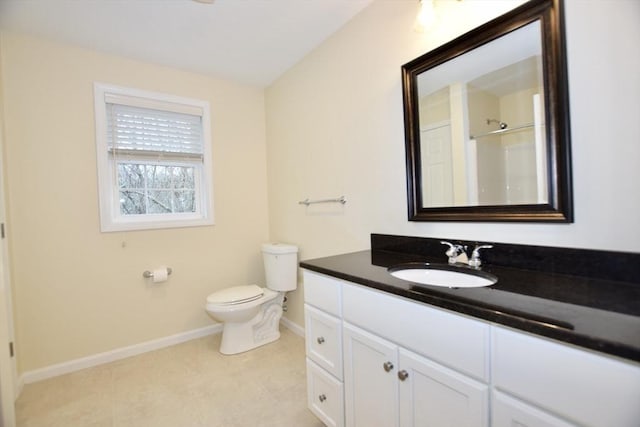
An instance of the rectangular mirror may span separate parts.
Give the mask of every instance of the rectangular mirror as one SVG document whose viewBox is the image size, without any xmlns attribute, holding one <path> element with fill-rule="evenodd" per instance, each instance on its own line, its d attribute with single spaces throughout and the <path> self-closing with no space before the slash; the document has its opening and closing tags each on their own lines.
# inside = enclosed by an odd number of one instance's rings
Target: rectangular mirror
<svg viewBox="0 0 640 427">
<path fill-rule="evenodd" d="M 551 0 L 534 0 L 402 66 L 406 142 L 409 219 L 418 221 L 441 220 L 498 221 L 547 221 L 570 222 L 572 218 L 570 175 L 570 140 L 565 58 L 560 5 Z"/>
</svg>

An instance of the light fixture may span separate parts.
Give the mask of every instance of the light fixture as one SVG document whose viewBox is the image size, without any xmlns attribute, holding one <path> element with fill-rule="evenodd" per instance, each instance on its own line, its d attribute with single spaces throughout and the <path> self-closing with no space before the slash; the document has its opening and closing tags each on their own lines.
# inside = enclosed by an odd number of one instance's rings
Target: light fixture
<svg viewBox="0 0 640 427">
<path fill-rule="evenodd" d="M 420 32 L 424 32 L 428 28 L 435 22 L 436 17 L 434 5 L 434 0 L 419 0 L 419 10 L 418 14 L 416 18 L 416 23 L 415 27 L 416 31 Z"/>
</svg>

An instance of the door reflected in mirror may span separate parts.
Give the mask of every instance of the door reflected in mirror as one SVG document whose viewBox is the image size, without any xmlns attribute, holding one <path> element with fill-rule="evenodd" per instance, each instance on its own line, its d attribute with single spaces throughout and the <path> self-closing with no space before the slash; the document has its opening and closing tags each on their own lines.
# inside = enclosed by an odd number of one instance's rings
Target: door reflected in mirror
<svg viewBox="0 0 640 427">
<path fill-rule="evenodd" d="M 568 109 L 563 50 L 560 23 L 551 16 L 559 11 L 552 1 L 538 0 L 529 3 L 403 66 L 403 80 L 408 176 L 409 220 L 448 220 L 571 221 Z"/>
</svg>

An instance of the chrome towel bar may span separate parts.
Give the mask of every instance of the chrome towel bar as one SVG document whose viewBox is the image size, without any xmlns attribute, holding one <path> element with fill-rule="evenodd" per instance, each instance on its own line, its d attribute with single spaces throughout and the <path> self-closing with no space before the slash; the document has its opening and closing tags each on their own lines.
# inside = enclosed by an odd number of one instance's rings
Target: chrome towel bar
<svg viewBox="0 0 640 427">
<path fill-rule="evenodd" d="M 298 204 L 304 205 L 308 206 L 312 204 L 327 203 L 338 203 L 345 204 L 346 200 L 345 196 L 341 196 L 338 198 L 329 199 L 313 200 L 309 200 L 308 198 L 302 201 L 299 201 Z"/>
</svg>

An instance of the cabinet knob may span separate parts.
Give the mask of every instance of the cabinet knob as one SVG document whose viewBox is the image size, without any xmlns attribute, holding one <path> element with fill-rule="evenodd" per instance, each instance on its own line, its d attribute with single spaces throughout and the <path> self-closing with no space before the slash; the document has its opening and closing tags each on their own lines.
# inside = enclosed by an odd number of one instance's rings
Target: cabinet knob
<svg viewBox="0 0 640 427">
<path fill-rule="evenodd" d="M 323 344 L 325 341 L 324 337 L 320 336 L 322 337 L 318 337 L 317 339 L 317 343 L 319 344 Z"/>
<path fill-rule="evenodd" d="M 401 381 L 405 381 L 408 378 L 409 374 L 406 370 L 402 370 L 397 373 L 398 377 Z"/>
<path fill-rule="evenodd" d="M 326 399 L 326 398 L 325 394 L 322 394 L 318 396 L 320 402 L 324 402 Z"/>
<path fill-rule="evenodd" d="M 386 372 L 390 372 L 394 367 L 393 363 L 389 361 L 388 361 L 383 364 L 383 367 Z"/>
</svg>

